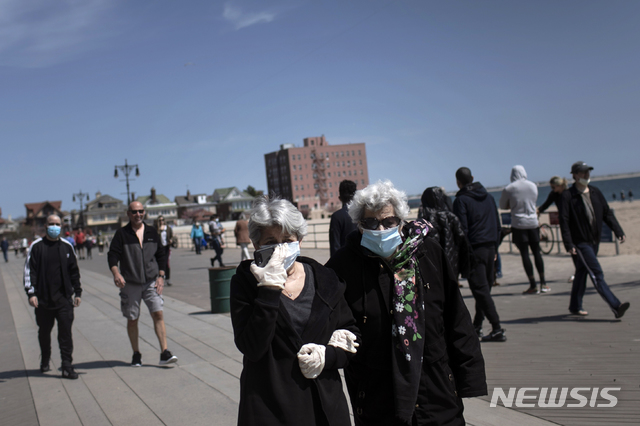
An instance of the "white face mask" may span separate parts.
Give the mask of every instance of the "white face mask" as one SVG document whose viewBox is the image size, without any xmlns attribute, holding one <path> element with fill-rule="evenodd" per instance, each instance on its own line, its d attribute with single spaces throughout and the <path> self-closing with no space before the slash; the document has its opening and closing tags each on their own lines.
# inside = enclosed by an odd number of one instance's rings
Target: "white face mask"
<svg viewBox="0 0 640 426">
<path fill-rule="evenodd" d="M 579 178 L 578 181 L 581 185 L 586 186 L 590 183 L 590 179 Z"/>
<path fill-rule="evenodd" d="M 284 267 L 286 271 L 293 265 L 297 258 L 300 254 L 300 250 L 299 241 L 295 241 L 297 242 L 285 243 L 287 250 L 287 254 L 284 261 Z"/>
</svg>

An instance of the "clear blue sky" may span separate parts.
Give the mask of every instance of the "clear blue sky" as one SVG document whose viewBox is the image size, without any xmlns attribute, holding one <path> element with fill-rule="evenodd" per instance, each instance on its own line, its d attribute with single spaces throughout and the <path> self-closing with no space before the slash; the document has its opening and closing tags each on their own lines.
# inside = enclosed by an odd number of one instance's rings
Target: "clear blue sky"
<svg viewBox="0 0 640 426">
<path fill-rule="evenodd" d="M 370 181 L 387 178 L 409 194 L 420 194 L 427 186 L 440 185 L 455 190 L 454 171 L 468 165 L 477 179 L 489 187 L 508 183 L 512 165 L 523 164 L 532 180 L 546 180 L 554 174 L 568 176 L 571 163 L 581 159 L 595 166 L 595 175 L 640 171 L 640 1 L 426 1 L 422 0 L 298 1 L 248 1 L 0 0 L 0 127 L 2 178 L 0 201 L 3 217 L 24 215 L 24 203 L 60 199 L 64 210 L 80 207 L 71 201 L 73 192 L 106 193 L 124 199 L 125 183 L 113 178 L 114 164 L 139 163 L 141 176 L 130 184 L 137 195 L 148 194 L 151 187 L 171 198 L 190 192 L 211 194 L 216 187 L 266 188 L 263 153 L 277 150 L 282 143 L 301 145 L 304 137 L 325 135 L 330 144 L 366 142 Z"/>
</svg>

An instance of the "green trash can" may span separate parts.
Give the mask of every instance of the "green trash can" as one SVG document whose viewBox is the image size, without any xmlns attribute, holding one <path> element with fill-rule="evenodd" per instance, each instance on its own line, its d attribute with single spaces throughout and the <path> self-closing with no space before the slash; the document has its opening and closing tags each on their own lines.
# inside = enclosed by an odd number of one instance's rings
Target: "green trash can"
<svg viewBox="0 0 640 426">
<path fill-rule="evenodd" d="M 230 282 L 232 277 L 235 273 L 235 267 L 218 267 L 214 268 L 209 268 L 210 297 L 211 299 L 211 313 L 226 313 L 230 312 Z"/>
</svg>

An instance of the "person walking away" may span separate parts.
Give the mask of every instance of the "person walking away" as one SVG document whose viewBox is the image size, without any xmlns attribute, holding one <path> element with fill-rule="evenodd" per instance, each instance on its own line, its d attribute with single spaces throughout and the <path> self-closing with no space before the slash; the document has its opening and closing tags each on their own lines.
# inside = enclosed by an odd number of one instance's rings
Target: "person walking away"
<svg viewBox="0 0 640 426">
<path fill-rule="evenodd" d="M 460 273 L 464 278 L 468 278 L 470 269 L 470 246 L 457 216 L 451 211 L 447 207 L 446 199 L 449 198 L 440 187 L 429 187 L 423 193 L 421 199 L 422 203 L 421 216 L 417 217 L 424 219 L 432 225 L 435 231 L 427 235 L 437 240 L 443 249 L 446 257 L 452 267 L 453 277 L 457 283 Z"/>
<path fill-rule="evenodd" d="M 72 364 L 73 343 L 72 336 L 72 325 L 74 318 L 74 308 L 80 305 L 82 292 L 80 280 L 80 274 L 74 249 L 68 241 L 60 238 L 61 224 L 60 217 L 51 214 L 46 221 L 46 237 L 36 239 L 29 248 L 24 270 L 24 284 L 30 306 L 35 307 L 35 316 L 38 327 L 38 337 L 41 353 L 40 373 L 50 372 L 51 340 L 51 332 L 55 322 L 58 322 L 58 340 L 61 358 L 61 372 L 63 378 L 77 379 L 78 375 Z"/>
<path fill-rule="evenodd" d="M 456 180 L 459 188 L 453 206 L 454 212 L 458 217 L 471 245 L 474 259 L 474 267 L 470 272 L 468 282 L 473 295 L 476 301 L 476 311 L 473 322 L 476 332 L 481 336 L 483 342 L 494 341 L 506 341 L 505 330 L 501 328 L 499 316 L 490 292 L 494 281 L 494 264 L 500 239 L 501 226 L 495 201 L 480 182 L 475 182 L 470 169 L 466 167 L 461 167 L 455 172 Z M 483 336 L 482 326 L 485 315 L 493 327 L 490 334 Z"/>
<path fill-rule="evenodd" d="M 249 253 L 248 246 L 251 241 L 249 237 L 249 233 L 248 222 L 246 219 L 245 213 L 241 213 L 240 217 L 236 223 L 234 230 L 234 234 L 236 239 L 236 243 L 241 249 L 241 262 L 251 258 Z"/>
<path fill-rule="evenodd" d="M 538 190 L 535 184 L 527 179 L 527 175 L 523 166 L 517 165 L 512 168 L 511 175 L 511 183 L 503 189 L 499 203 L 501 209 L 511 210 L 513 240 L 520 253 L 522 261 L 530 286 L 522 294 L 536 294 L 549 292 L 550 290 L 546 283 L 544 271 L 544 264 L 540 248 L 539 225 L 537 215 L 536 204 L 538 196 Z M 529 255 L 529 247 L 534 257 L 535 264 L 540 280 L 540 290 L 538 290 L 531 261 Z"/>
<path fill-rule="evenodd" d="M 329 231 L 330 253 L 331 256 L 336 253 L 339 248 L 345 245 L 347 235 L 356 230 L 357 228 L 349 216 L 348 211 L 348 203 L 352 200 L 357 188 L 357 184 L 350 180 L 344 180 L 340 182 L 339 189 L 339 198 L 342 204 L 341 209 L 333 213 L 331 217 Z"/>
<path fill-rule="evenodd" d="M 222 260 L 222 256 L 224 249 L 224 242 L 223 235 L 225 230 L 222 226 L 217 215 L 214 215 L 212 219 L 209 223 L 209 229 L 212 236 L 212 247 L 217 255 L 213 258 L 211 258 L 211 265 L 214 266 L 215 259 L 219 261 L 220 267 L 224 267 L 225 266 Z"/>
<path fill-rule="evenodd" d="M 161 351 L 159 364 L 163 365 L 177 362 L 177 358 L 167 349 L 166 329 L 163 314 L 163 300 L 161 296 L 165 281 L 166 255 L 158 234 L 155 228 L 144 223 L 145 210 L 140 202 L 135 201 L 130 203 L 127 212 L 129 223 L 125 226 L 117 230 L 111 242 L 108 254 L 108 263 L 114 279 L 114 284 L 120 289 L 121 309 L 123 315 L 127 320 L 127 331 L 133 352 L 131 365 L 137 367 L 142 365 L 142 357 L 139 350 L 138 327 L 138 320 L 140 313 L 140 302 L 144 299 L 153 320 L 155 333 L 158 339 Z"/>
<path fill-rule="evenodd" d="M 625 194 L 624 190 L 621 190 L 620 193 L 620 199 L 623 203 L 625 200 Z"/>
<path fill-rule="evenodd" d="M 633 200 L 633 194 L 632 190 L 629 190 L 628 193 L 629 202 L 632 202 Z"/>
<path fill-rule="evenodd" d="M 345 297 L 362 335 L 362 343 L 353 359 L 345 370 L 345 379 L 353 407 L 354 421 L 357 426 L 442 425 L 465 425 L 462 398 L 486 395 L 487 391 L 483 359 L 475 330 L 442 248 L 429 235 L 433 230 L 425 220 L 407 221 L 410 210 L 405 193 L 396 189 L 390 181 L 379 181 L 357 192 L 349 206 L 349 214 L 359 230 L 347 236 L 347 243 L 326 263 L 346 284 Z"/>
<path fill-rule="evenodd" d="M 5 262 L 8 262 L 8 256 L 9 244 L 5 236 L 3 236 L 0 245 L 1 249 L 3 253 L 3 256 L 5 260 Z"/>
<path fill-rule="evenodd" d="M 629 307 L 629 302 L 621 303 L 611 291 L 604 278 L 604 273 L 597 259 L 603 221 L 609 226 L 621 243 L 624 243 L 626 238 L 624 233 L 603 195 L 597 187 L 590 185 L 590 171 L 594 169 L 581 160 L 572 165 L 571 170 L 575 182 L 570 189 L 562 193 L 560 213 L 560 223 L 563 241 L 566 249 L 571 255 L 576 269 L 571 292 L 569 310 L 572 314 L 584 316 L 588 315 L 582 304 L 586 286 L 587 274 L 591 275 L 597 291 L 606 302 L 614 314 L 615 318 L 621 318 Z"/>
<path fill-rule="evenodd" d="M 167 225 L 163 216 L 159 216 L 156 220 L 155 226 L 158 232 L 160 237 L 160 241 L 162 246 L 165 251 L 167 262 L 165 272 L 166 277 L 165 282 L 166 286 L 171 286 L 170 277 L 171 267 L 170 269 L 171 246 L 173 239 L 173 232 L 171 227 Z"/>
<path fill-rule="evenodd" d="M 199 255 L 201 254 L 202 239 L 204 238 L 204 233 L 202 227 L 198 221 L 195 221 L 193 225 L 192 224 L 192 229 L 190 234 L 190 238 L 191 238 L 194 244 L 196 254 Z"/>
</svg>

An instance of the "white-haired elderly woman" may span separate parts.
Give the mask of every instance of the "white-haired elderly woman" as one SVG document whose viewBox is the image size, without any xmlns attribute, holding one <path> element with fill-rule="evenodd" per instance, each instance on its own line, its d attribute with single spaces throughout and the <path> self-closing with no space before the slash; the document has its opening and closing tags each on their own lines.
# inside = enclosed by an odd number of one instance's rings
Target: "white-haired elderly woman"
<svg viewBox="0 0 640 426">
<path fill-rule="evenodd" d="M 238 421 L 238 425 L 350 425 L 350 417 L 338 370 L 346 366 L 357 350 L 359 335 L 353 316 L 344 298 L 345 285 L 339 280 L 334 272 L 312 259 L 299 256 L 301 243 L 307 232 L 306 221 L 293 204 L 286 200 L 261 197 L 254 202 L 249 221 L 249 235 L 255 249 L 261 250 L 263 259 L 273 250 L 268 262 L 261 267 L 251 260 L 242 261 L 231 281 L 231 316 L 236 346 L 244 354 Z"/>
<path fill-rule="evenodd" d="M 352 233 L 343 247 L 327 263 L 346 283 L 345 297 L 353 313 L 362 338 L 358 352 L 344 372 L 353 410 L 356 425 L 464 425 L 462 397 L 473 397 L 487 394 L 484 365 L 477 336 L 447 260 L 438 242 L 426 237 L 431 226 L 423 220 L 407 222 L 410 211 L 405 194 L 396 189 L 390 181 L 380 181 L 357 192 L 349 207 L 349 214 L 360 231 Z"/>
</svg>

